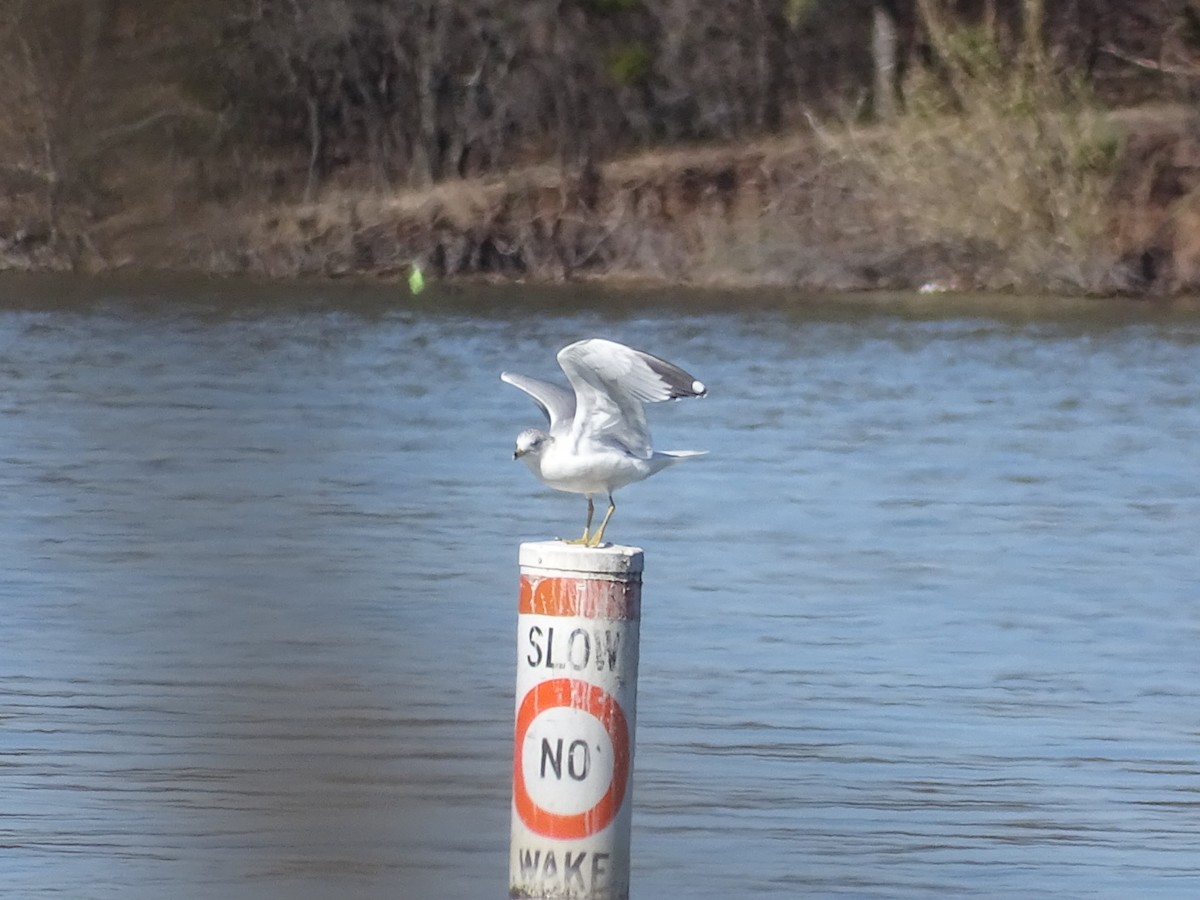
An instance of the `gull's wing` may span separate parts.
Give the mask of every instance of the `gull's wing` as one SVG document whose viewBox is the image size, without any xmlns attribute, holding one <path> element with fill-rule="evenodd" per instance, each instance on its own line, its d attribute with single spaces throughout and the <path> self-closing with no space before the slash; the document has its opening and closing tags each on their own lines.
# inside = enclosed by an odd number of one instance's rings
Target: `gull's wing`
<svg viewBox="0 0 1200 900">
<path fill-rule="evenodd" d="M 529 395 L 539 407 L 548 420 L 552 430 L 560 423 L 569 425 L 575 414 L 576 398 L 573 393 L 556 384 L 516 373 L 501 372 L 500 379 L 520 389 Z"/>
<path fill-rule="evenodd" d="M 572 430 L 576 440 L 584 436 L 615 441 L 637 457 L 649 458 L 652 452 L 642 403 L 701 396 L 707 392 L 705 386 L 682 369 L 664 360 L 615 342 L 601 339 L 590 339 L 571 344 L 558 353 L 557 359 L 575 390 L 577 407 Z"/>
</svg>

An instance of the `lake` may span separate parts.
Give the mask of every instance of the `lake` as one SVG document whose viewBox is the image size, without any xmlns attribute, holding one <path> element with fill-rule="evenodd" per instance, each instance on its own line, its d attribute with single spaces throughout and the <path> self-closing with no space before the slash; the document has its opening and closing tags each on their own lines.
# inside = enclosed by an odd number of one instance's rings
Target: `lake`
<svg viewBox="0 0 1200 900">
<path fill-rule="evenodd" d="M 529 398 L 497 379 L 502 369 L 561 379 L 553 354 L 578 337 L 610 336 L 677 362 L 709 385 L 708 398 L 648 408 L 656 447 L 711 452 L 620 492 L 608 538 L 646 549 L 632 830 L 634 898 L 1200 896 L 1200 313 L 1195 305 L 1114 300 L 654 292 L 433 285 L 416 300 L 390 286 L 5 277 L 0 283 L 0 856 L 6 895 L 24 898 L 501 898 L 507 891 L 519 542 L 579 532 L 584 500 L 543 488 L 511 454 L 515 434 L 541 420 Z"/>
</svg>

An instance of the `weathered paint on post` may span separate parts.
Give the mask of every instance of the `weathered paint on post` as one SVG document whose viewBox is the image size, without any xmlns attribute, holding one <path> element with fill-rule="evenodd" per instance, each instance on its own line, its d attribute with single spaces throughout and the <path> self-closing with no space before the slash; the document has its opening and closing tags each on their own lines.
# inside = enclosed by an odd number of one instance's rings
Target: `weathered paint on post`
<svg viewBox="0 0 1200 900">
<path fill-rule="evenodd" d="M 551 541 L 521 544 L 510 871 L 510 897 L 626 900 L 629 890 L 630 829 L 643 553 L 637 548 L 611 545 L 596 549 Z"/>
</svg>

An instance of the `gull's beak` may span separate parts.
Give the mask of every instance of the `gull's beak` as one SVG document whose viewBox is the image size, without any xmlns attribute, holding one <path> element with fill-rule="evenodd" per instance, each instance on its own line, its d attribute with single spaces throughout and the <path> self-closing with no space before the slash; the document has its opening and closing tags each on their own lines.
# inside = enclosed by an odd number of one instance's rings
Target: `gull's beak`
<svg viewBox="0 0 1200 900">
<path fill-rule="evenodd" d="M 514 450 L 513 457 L 512 457 L 514 461 L 518 459 L 523 455 L 524 455 L 522 451 L 518 448 L 518 449 Z"/>
</svg>

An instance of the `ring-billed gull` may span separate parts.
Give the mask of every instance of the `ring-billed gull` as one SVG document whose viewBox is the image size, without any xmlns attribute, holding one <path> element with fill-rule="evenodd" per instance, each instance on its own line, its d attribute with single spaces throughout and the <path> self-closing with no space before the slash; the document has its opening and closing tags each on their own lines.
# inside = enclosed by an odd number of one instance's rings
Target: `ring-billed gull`
<svg viewBox="0 0 1200 900">
<path fill-rule="evenodd" d="M 706 386 L 676 365 L 646 353 L 609 340 L 591 339 L 573 343 L 557 353 L 558 361 L 574 391 L 570 391 L 552 383 L 505 371 L 499 377 L 530 395 L 549 421 L 549 430 L 527 429 L 518 435 L 513 459 L 523 459 L 536 477 L 553 489 L 587 496 L 587 518 L 581 539 L 570 542 L 599 547 L 615 507 L 613 491 L 645 478 L 680 460 L 702 455 L 707 451 L 653 451 L 642 403 L 705 396 Z M 594 512 L 593 495 L 608 494 L 609 507 L 597 531 L 590 533 Z"/>
</svg>

